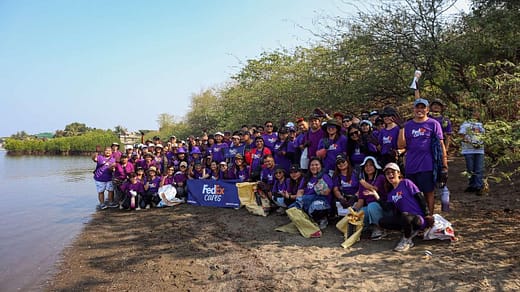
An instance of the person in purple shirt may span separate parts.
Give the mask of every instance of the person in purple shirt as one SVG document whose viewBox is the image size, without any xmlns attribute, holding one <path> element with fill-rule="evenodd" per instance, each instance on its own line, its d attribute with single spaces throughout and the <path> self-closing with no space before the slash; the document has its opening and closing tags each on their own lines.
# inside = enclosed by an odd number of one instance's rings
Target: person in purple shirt
<svg viewBox="0 0 520 292">
<path fill-rule="evenodd" d="M 417 233 L 433 223 L 433 218 L 430 214 L 423 194 L 415 184 L 411 180 L 403 179 L 399 166 L 394 163 L 388 163 L 384 169 L 384 173 L 387 183 L 387 189 L 391 189 L 387 195 L 387 201 L 395 206 L 397 213 L 390 216 L 385 216 L 379 220 L 380 226 L 386 229 L 403 231 L 403 235 L 401 239 L 394 249 L 396 251 L 403 252 L 414 246 L 412 239 Z M 375 192 L 372 195 L 377 196 Z"/>
<path fill-rule="evenodd" d="M 129 180 L 122 185 L 121 188 L 125 196 L 125 197 L 121 206 L 124 209 L 133 210 L 131 209 L 139 210 L 141 209 L 139 204 L 142 199 L 142 196 L 144 192 L 144 186 L 142 182 L 137 179 L 137 174 L 133 173 L 129 175 Z"/>
<path fill-rule="evenodd" d="M 176 188 L 177 192 L 177 198 L 182 199 L 186 199 L 187 195 L 187 181 L 188 177 L 187 173 L 188 169 L 188 164 L 186 161 L 182 161 L 179 166 L 179 170 L 177 170 L 173 176 L 174 184 Z"/>
<path fill-rule="evenodd" d="M 144 188 L 145 191 L 143 195 L 143 203 L 139 207 L 149 209 L 152 202 L 157 205 L 161 199 L 158 194 L 158 190 L 161 182 L 161 177 L 157 175 L 158 170 L 154 167 L 150 167 L 148 170 L 148 175 L 145 179 Z"/>
<path fill-rule="evenodd" d="M 357 176 L 354 171 L 352 166 L 345 155 L 341 154 L 336 157 L 336 166 L 333 178 L 334 185 L 333 189 L 333 193 L 336 201 L 340 202 L 343 207 L 346 208 L 351 207 L 357 200 L 357 193 L 359 188 L 359 184 Z M 336 204 L 332 204 L 333 209 Z"/>
<path fill-rule="evenodd" d="M 327 227 L 328 223 L 328 216 L 331 209 L 330 205 L 331 191 L 333 187 L 333 183 L 332 179 L 328 174 L 324 172 L 323 163 L 317 156 L 310 159 L 309 166 L 309 171 L 306 178 L 301 181 L 298 191 L 296 201 L 288 207 L 290 208 L 294 207 L 304 211 L 316 222 L 318 222 L 320 229 L 319 234 L 314 234 L 310 237 L 321 237 L 321 231 Z"/>
<path fill-rule="evenodd" d="M 385 165 L 390 162 L 397 162 L 399 158 L 398 146 L 397 143 L 399 135 L 400 128 L 397 123 L 399 120 L 399 115 L 396 110 L 391 107 L 385 107 L 381 115 L 383 119 L 384 123 L 384 128 L 380 130 L 378 138 L 379 144 L 378 148 L 380 152 L 382 165 Z"/>
<path fill-rule="evenodd" d="M 377 150 L 375 145 L 368 144 L 362 139 L 361 134 L 360 128 L 357 124 L 353 124 L 348 130 L 349 136 L 347 143 L 347 154 L 352 165 L 357 173 L 361 172 L 360 171 L 360 165 L 364 160 L 366 156 L 371 156 L 374 152 L 374 150 Z"/>
<path fill-rule="evenodd" d="M 434 191 L 436 182 L 434 178 L 433 170 L 434 166 L 433 147 L 433 139 L 439 140 L 442 153 L 442 163 L 443 167 L 442 172 L 447 176 L 448 168 L 446 150 L 444 146 L 441 125 L 435 120 L 428 117 L 428 111 L 429 102 L 419 97 L 414 103 L 414 118 L 408 121 L 400 132 L 398 140 L 398 147 L 401 149 L 406 149 L 405 160 L 405 171 L 406 177 L 414 182 L 425 195 L 430 213 L 434 212 Z"/>
<path fill-rule="evenodd" d="M 99 205 L 97 205 L 97 209 L 102 210 L 109 208 L 107 207 L 114 208 L 120 207 L 118 203 L 114 201 L 114 188 L 112 180 L 113 178 L 113 171 L 115 167 L 116 163 L 115 159 L 112 155 L 112 147 L 106 147 L 104 151 L 103 155 L 99 154 L 99 147 L 97 148 L 98 152 L 92 156 L 92 160 L 96 163 L 96 168 L 93 173 L 97 192 L 98 194 Z M 108 207 L 105 203 L 105 191 L 109 192 L 108 193 Z"/>
<path fill-rule="evenodd" d="M 319 142 L 324 136 L 325 134 L 321 126 L 321 117 L 314 114 L 310 116 L 310 129 L 306 133 L 303 139 L 303 146 L 308 148 L 308 157 L 311 158 L 316 156 L 316 151 L 318 150 Z"/>
<path fill-rule="evenodd" d="M 228 164 L 224 161 L 223 161 L 219 163 L 219 178 L 225 180 L 231 180 L 236 179 L 235 173 L 234 173 L 231 168 L 230 170 Z"/>
<path fill-rule="evenodd" d="M 219 163 L 223 161 L 225 161 L 225 156 L 226 150 L 229 146 L 225 143 L 223 141 L 224 134 L 220 132 L 216 132 L 218 133 L 215 133 L 215 144 L 212 145 L 210 150 L 211 154 L 211 159 L 216 162 Z"/>
<path fill-rule="evenodd" d="M 249 167 L 245 161 L 245 160 L 244 156 L 240 154 L 236 154 L 234 159 L 234 163 L 231 169 L 232 169 L 233 172 L 236 178 L 240 180 L 241 182 L 245 182 L 249 180 Z"/>
<path fill-rule="evenodd" d="M 384 212 L 379 200 L 386 201 L 386 193 L 384 188 L 385 178 L 381 173 L 380 175 L 381 168 L 376 159 L 371 156 L 367 156 L 361 165 L 362 169 L 359 179 L 358 201 L 353 208 L 355 210 L 363 210 L 365 214 L 364 219 L 364 226 L 372 230 L 371 239 L 374 240 L 378 240 L 382 238 L 386 235 L 383 229 L 379 227 L 379 220 L 383 217 Z"/>
<path fill-rule="evenodd" d="M 115 160 L 116 162 L 120 161 L 120 160 L 122 153 L 119 149 L 120 145 L 118 144 L 120 143 L 114 142 L 111 144 L 112 152 L 112 156 Z"/>
<path fill-rule="evenodd" d="M 264 158 L 264 165 L 262 168 L 260 176 L 260 181 L 267 184 L 269 187 L 270 190 L 271 188 L 274 183 L 275 177 L 274 172 L 275 174 L 275 161 L 273 155 L 268 154 Z"/>
<path fill-rule="evenodd" d="M 331 177 L 333 176 L 336 164 L 336 156 L 346 153 L 347 145 L 347 138 L 340 133 L 341 129 L 341 124 L 334 119 L 330 119 L 322 127 L 323 131 L 327 134 L 319 141 L 318 147 L 317 156 L 323 159 L 324 171 L 328 173 Z"/>
<path fill-rule="evenodd" d="M 135 172 L 134 166 L 129 160 L 128 154 L 124 153 L 121 157 L 120 162 L 116 164 L 113 176 L 113 182 L 115 199 L 113 200 L 116 202 L 120 202 L 123 198 L 120 188 L 123 182 L 127 180 L 129 174 Z"/>
<path fill-rule="evenodd" d="M 285 128 L 283 128 L 279 130 L 278 134 L 278 138 L 273 147 L 274 158 L 277 165 L 279 165 L 284 168 L 287 173 L 289 169 L 291 164 L 291 160 L 289 159 L 288 152 L 288 147 L 289 143 L 288 138 L 288 130 Z"/>
<path fill-rule="evenodd" d="M 271 189 L 270 196 L 271 199 L 279 208 L 275 211 L 280 214 L 283 214 L 285 210 L 284 209 L 294 201 L 287 200 L 289 184 L 289 180 L 286 176 L 286 170 L 278 164 L 275 168 L 275 179 L 273 185 Z"/>
<path fill-rule="evenodd" d="M 274 124 L 270 121 L 266 121 L 264 124 L 265 131 L 262 135 L 264 142 L 265 147 L 269 148 L 272 152 L 274 150 L 274 146 L 275 144 L 278 139 L 278 133 L 274 131 Z"/>
<path fill-rule="evenodd" d="M 203 163 L 197 162 L 199 163 L 195 163 L 192 167 L 190 167 L 188 172 L 189 174 L 188 178 L 191 179 L 204 179 L 208 177 L 207 174 L 207 169 L 201 164 Z"/>
<path fill-rule="evenodd" d="M 287 140 L 288 142 L 287 148 L 287 152 L 286 156 L 290 159 L 291 164 L 296 164 L 300 162 L 300 153 L 298 145 L 297 138 L 296 134 L 297 134 L 296 128 L 293 125 L 292 127 L 288 127 L 288 132 L 289 132 Z"/>
</svg>

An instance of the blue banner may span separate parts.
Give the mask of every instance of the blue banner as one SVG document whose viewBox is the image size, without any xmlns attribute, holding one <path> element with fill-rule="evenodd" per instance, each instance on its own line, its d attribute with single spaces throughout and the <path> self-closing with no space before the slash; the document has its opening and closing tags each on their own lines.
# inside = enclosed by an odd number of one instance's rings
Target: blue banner
<svg viewBox="0 0 520 292">
<path fill-rule="evenodd" d="M 236 185 L 236 181 L 232 180 L 228 181 L 216 180 L 187 180 L 188 194 L 188 198 L 187 202 L 190 204 L 200 206 L 208 206 L 226 208 L 240 208 L 240 202 Z"/>
</svg>

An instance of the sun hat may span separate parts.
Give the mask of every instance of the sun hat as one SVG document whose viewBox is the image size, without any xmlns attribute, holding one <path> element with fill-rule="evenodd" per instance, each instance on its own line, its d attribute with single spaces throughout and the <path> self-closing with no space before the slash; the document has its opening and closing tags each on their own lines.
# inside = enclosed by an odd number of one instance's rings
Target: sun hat
<svg viewBox="0 0 520 292">
<path fill-rule="evenodd" d="M 329 126 L 335 126 L 339 132 L 341 130 L 341 126 L 337 120 L 335 119 L 328 119 L 322 126 L 322 128 L 325 132 Z"/>
<path fill-rule="evenodd" d="M 217 132 L 213 135 L 215 136 L 219 135 L 223 137 L 225 135 L 223 133 L 219 131 L 220 132 Z"/>
<path fill-rule="evenodd" d="M 131 145 L 126 145 L 125 148 L 125 150 L 133 149 L 133 146 Z"/>
<path fill-rule="evenodd" d="M 385 170 L 390 169 L 400 172 L 400 168 L 399 167 L 396 163 L 391 162 L 387 164 L 385 165 L 387 166 L 385 166 L 383 171 L 387 171 Z"/>
<path fill-rule="evenodd" d="M 377 169 L 381 169 L 381 167 L 378 163 L 376 159 L 372 156 L 367 156 L 361 164 L 360 166 L 365 166 L 365 164 L 366 164 L 368 160 L 372 160 L 373 163 L 376 168 Z"/>
<path fill-rule="evenodd" d="M 152 171 L 157 172 L 157 168 L 155 166 L 151 166 L 150 168 L 149 166 L 148 172 Z"/>
<path fill-rule="evenodd" d="M 182 166 L 187 167 L 188 165 L 186 161 L 182 161 L 179 165 L 181 168 Z"/>
<path fill-rule="evenodd" d="M 202 154 L 201 149 L 200 151 L 199 147 L 195 147 L 197 146 L 193 147 L 192 151 L 191 152 L 192 156 L 194 154 Z"/>
</svg>

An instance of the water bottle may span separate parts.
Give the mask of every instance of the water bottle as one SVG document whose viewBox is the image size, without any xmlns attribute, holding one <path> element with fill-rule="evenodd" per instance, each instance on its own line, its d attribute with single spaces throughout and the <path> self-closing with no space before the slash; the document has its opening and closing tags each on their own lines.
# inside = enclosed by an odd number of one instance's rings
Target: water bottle
<svg viewBox="0 0 520 292">
<path fill-rule="evenodd" d="M 444 212 L 448 212 L 449 210 L 449 202 L 450 194 L 449 190 L 447 186 L 444 186 L 441 191 L 441 210 Z"/>
</svg>

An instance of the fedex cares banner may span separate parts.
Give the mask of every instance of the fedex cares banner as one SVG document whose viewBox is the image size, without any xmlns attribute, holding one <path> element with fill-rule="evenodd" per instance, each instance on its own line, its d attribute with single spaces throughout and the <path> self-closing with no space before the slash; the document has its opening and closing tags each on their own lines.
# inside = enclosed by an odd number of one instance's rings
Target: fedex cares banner
<svg viewBox="0 0 520 292">
<path fill-rule="evenodd" d="M 237 188 L 234 181 L 206 180 L 187 180 L 188 194 L 188 203 L 193 205 L 232 208 L 240 208 L 240 202 Z"/>
</svg>

